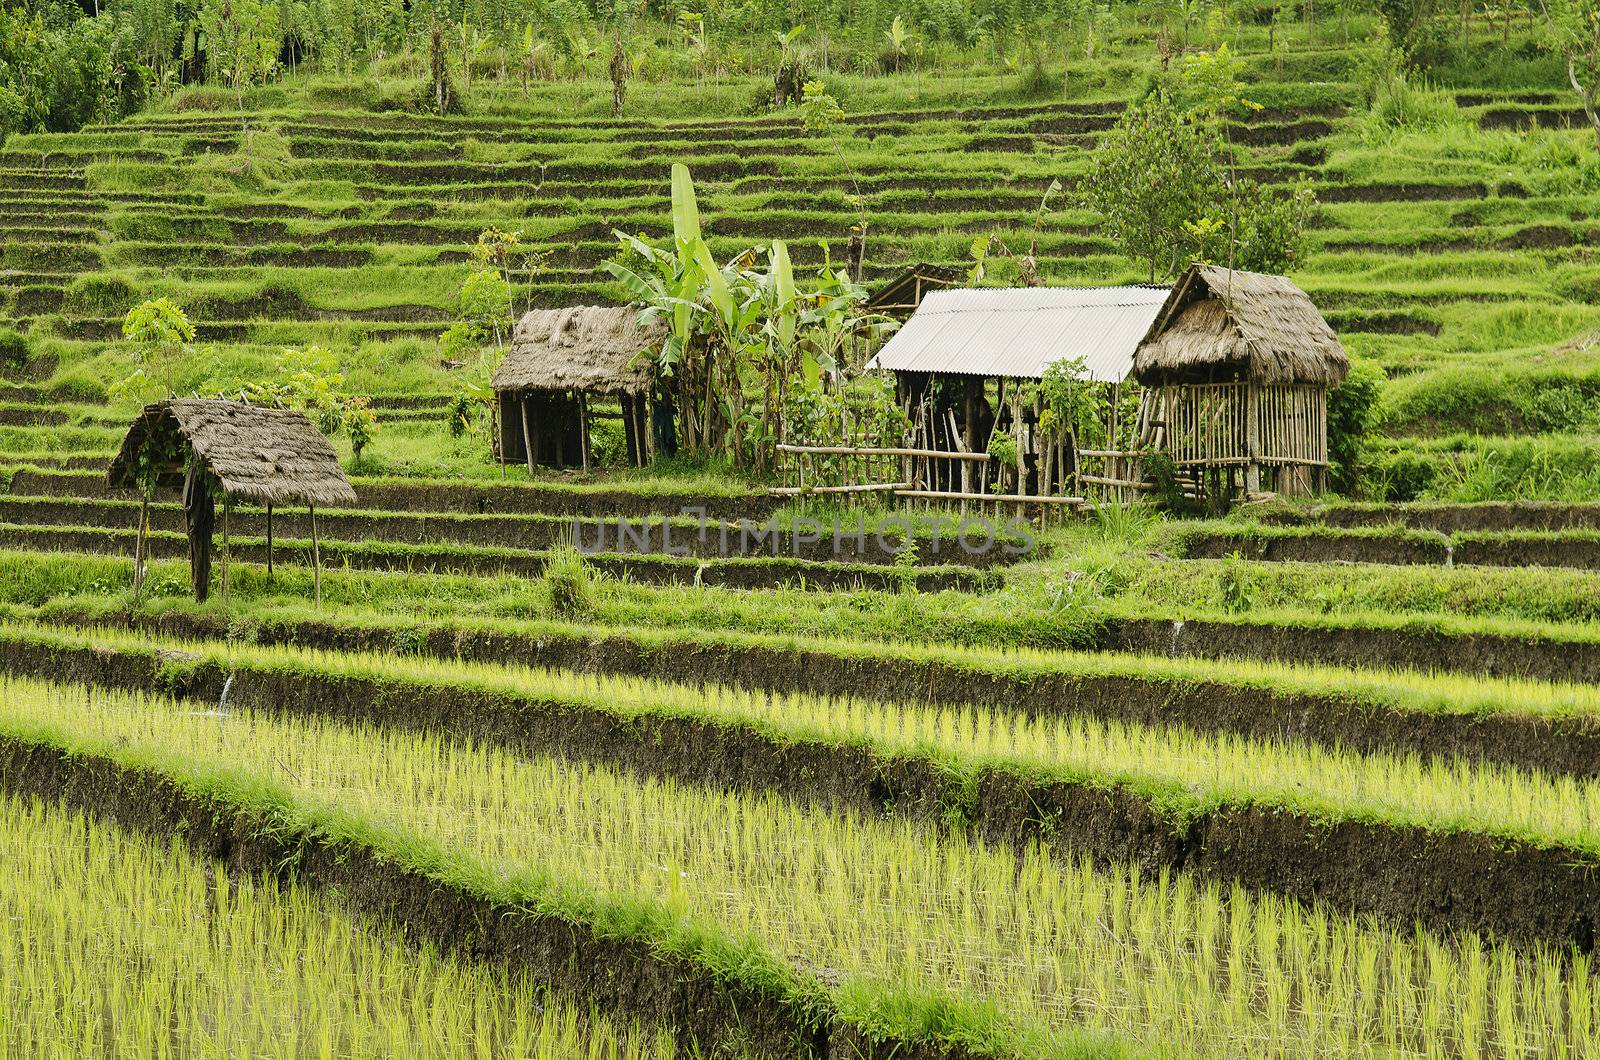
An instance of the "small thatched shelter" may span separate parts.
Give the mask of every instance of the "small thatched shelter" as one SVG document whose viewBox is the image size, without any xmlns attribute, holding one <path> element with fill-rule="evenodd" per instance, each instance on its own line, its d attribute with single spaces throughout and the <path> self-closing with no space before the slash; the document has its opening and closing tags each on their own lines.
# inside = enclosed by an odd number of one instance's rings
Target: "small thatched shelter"
<svg viewBox="0 0 1600 1060">
<path fill-rule="evenodd" d="M 629 461 L 638 467 L 648 463 L 651 450 L 649 415 L 654 359 L 651 354 L 668 335 L 666 322 L 641 327 L 636 308 L 586 306 L 528 312 L 517 325 L 510 349 L 492 378 L 498 407 L 499 453 L 502 463 L 525 462 L 531 474 L 537 465 L 590 467 L 590 396 L 615 394 L 620 403 Z"/>
<path fill-rule="evenodd" d="M 217 495 L 224 500 L 224 587 L 226 583 L 227 516 L 234 501 L 241 500 L 266 506 L 268 566 L 272 566 L 272 512 L 275 505 L 304 503 L 310 510 L 319 601 L 320 597 L 320 558 L 315 531 L 315 507 L 354 503 L 356 496 L 330 443 L 302 412 L 260 407 L 223 399 L 172 399 L 149 404 L 131 426 L 107 473 L 110 486 L 139 489 L 142 500 L 135 575 L 136 593 L 142 584 L 148 500 L 160 488 L 180 489 L 185 510 L 195 597 L 204 602 L 209 592 L 210 558 Z"/>
<path fill-rule="evenodd" d="M 1327 391 L 1344 381 L 1350 362 L 1338 339 L 1304 291 L 1286 278 L 1196 263 L 1176 283 L 1134 356 L 1133 375 L 1149 392 L 1146 404 L 1156 446 L 1169 454 L 1179 470 L 1208 492 L 1258 494 L 1264 487 L 1282 493 L 1310 493 L 1324 488 L 1327 468 Z"/>
</svg>

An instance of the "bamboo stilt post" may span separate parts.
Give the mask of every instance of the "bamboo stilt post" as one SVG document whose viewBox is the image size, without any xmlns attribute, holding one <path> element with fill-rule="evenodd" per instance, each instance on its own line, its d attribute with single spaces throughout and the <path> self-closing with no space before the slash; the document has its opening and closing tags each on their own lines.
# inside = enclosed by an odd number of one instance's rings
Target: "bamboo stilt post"
<svg viewBox="0 0 1600 1060">
<path fill-rule="evenodd" d="M 274 574 L 273 515 L 273 505 L 269 502 L 266 507 L 266 534 L 267 570 L 270 578 Z"/>
<path fill-rule="evenodd" d="M 139 604 L 145 577 L 145 556 L 148 525 L 148 497 L 141 489 L 140 515 L 136 546 L 133 579 L 133 594 L 135 607 Z"/>
<path fill-rule="evenodd" d="M 320 573 L 320 549 L 317 531 L 314 505 L 308 504 L 308 509 L 313 555 L 314 585 L 315 603 L 320 608 L 322 601 L 322 597 Z"/>
<path fill-rule="evenodd" d="M 490 427 L 492 439 L 492 443 L 498 447 L 499 451 L 500 477 L 503 481 L 506 477 L 506 464 L 505 441 L 500 416 L 500 398 L 497 392 L 490 406 Z"/>
<path fill-rule="evenodd" d="M 577 394 L 580 422 L 579 433 L 581 468 L 586 474 L 590 469 L 589 413 L 586 392 L 580 390 Z"/>
<path fill-rule="evenodd" d="M 1260 469 L 1259 458 L 1261 449 L 1260 388 L 1252 382 L 1247 391 L 1246 422 L 1246 455 L 1248 459 L 1245 481 L 1245 490 L 1247 495 L 1260 492 Z"/>
<path fill-rule="evenodd" d="M 530 478 L 534 476 L 537 457 L 537 452 L 534 446 L 528 410 L 529 397 L 524 393 L 519 402 L 522 433 L 525 445 L 525 455 L 527 467 Z"/>
<path fill-rule="evenodd" d="M 225 607 L 229 605 L 231 544 L 230 537 L 231 497 L 225 496 L 223 510 L 222 586 L 222 594 Z"/>
</svg>

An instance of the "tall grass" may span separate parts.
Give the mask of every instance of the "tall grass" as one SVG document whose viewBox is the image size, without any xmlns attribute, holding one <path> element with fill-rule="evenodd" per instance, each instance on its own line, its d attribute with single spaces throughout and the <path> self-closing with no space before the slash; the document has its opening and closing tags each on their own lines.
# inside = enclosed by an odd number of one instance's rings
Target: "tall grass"
<svg viewBox="0 0 1600 1060">
<path fill-rule="evenodd" d="M 230 876 L 224 867 L 192 853 L 178 840 L 164 844 L 41 802 L 0 798 L 0 1055 L 39 1057 L 312 1056 L 351 1058 L 510 1056 L 541 1060 L 666 1060 L 678 1054 L 671 1037 L 549 997 L 525 977 L 444 957 L 430 945 L 411 946 L 391 930 L 344 910 L 338 901 L 293 882 L 281 888 Z"/>
<path fill-rule="evenodd" d="M 0 698 L 0 728 L 160 767 L 190 784 L 221 786 L 257 798 L 281 789 L 287 813 L 323 830 L 372 836 L 441 872 L 516 900 L 595 910 L 631 909 L 632 923 L 655 918 L 676 933 L 730 935 L 824 979 L 845 1016 L 869 1022 L 883 1019 L 885 998 L 938 1000 L 987 1017 L 1010 1051 L 1033 1058 L 1083 1054 L 1085 1030 L 1119 1036 L 1164 1056 L 1534 1055 L 1575 1058 L 1600 1051 L 1600 1021 L 1593 969 L 1584 955 L 1516 952 L 1467 936 L 1450 941 L 1181 877 L 1105 874 L 1080 863 L 1061 864 L 1037 848 L 1019 852 L 948 840 L 898 821 L 812 815 L 770 795 L 723 794 L 435 737 L 237 713 L 223 719 L 169 701 L 11 680 Z"/>
</svg>

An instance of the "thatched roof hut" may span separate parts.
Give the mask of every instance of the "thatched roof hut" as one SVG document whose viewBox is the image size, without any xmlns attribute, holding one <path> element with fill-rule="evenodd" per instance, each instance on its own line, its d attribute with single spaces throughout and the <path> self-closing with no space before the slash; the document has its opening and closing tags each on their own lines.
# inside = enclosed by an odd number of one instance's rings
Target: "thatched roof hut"
<svg viewBox="0 0 1600 1060">
<path fill-rule="evenodd" d="M 621 408 L 627 457 L 636 466 L 649 462 L 648 399 L 654 376 L 654 351 L 670 333 L 665 320 L 641 326 L 637 308 L 584 306 L 527 312 L 517 325 L 511 347 L 492 377 L 498 412 L 498 450 L 501 462 L 525 462 L 531 475 L 537 465 L 590 467 L 590 395 L 616 394 Z"/>
<path fill-rule="evenodd" d="M 1285 277 L 1193 264 L 1175 286 L 1135 354 L 1132 370 L 1139 383 L 1153 385 L 1238 380 L 1264 385 L 1313 385 L 1331 388 L 1342 382 L 1349 371 L 1349 359 L 1338 339 L 1306 293 Z"/>
<path fill-rule="evenodd" d="M 663 320 L 644 327 L 638 323 L 638 310 L 628 307 L 581 306 L 568 308 L 532 311 L 524 315 L 514 331 L 511 347 L 494 374 L 492 384 L 496 391 L 532 390 L 642 393 L 649 388 L 653 367 L 652 358 L 644 354 L 664 341 L 669 329 Z"/>
<path fill-rule="evenodd" d="M 268 504 L 302 503 L 325 506 L 354 503 L 356 496 L 330 443 L 302 412 L 260 407 L 223 399 L 173 399 L 149 404 L 130 428 L 107 474 L 112 486 L 135 487 L 138 458 L 148 439 L 166 434 L 171 443 L 164 448 L 173 457 L 163 472 L 172 481 L 183 474 L 186 461 L 181 441 L 216 478 L 229 498 Z"/>
</svg>

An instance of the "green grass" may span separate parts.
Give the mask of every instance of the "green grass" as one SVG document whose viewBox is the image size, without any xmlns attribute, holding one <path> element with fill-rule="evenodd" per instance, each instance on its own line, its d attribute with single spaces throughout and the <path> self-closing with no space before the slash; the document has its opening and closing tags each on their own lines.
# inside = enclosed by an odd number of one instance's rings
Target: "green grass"
<svg viewBox="0 0 1600 1060">
<path fill-rule="evenodd" d="M 1450 940 L 1380 929 L 1367 923 L 1179 878 L 1121 877 L 1024 853 L 950 843 L 893 822 L 805 815 L 772 796 L 717 794 L 427 737 L 234 714 L 221 722 L 159 701 L 12 681 L 3 706 L 6 731 L 157 766 L 192 787 L 277 806 L 284 815 L 335 836 L 356 836 L 495 895 L 613 920 L 628 909 L 634 932 L 648 924 L 680 941 L 723 939 L 721 953 L 835 971 L 830 996 L 847 1018 L 875 1025 L 916 1016 L 961 1038 L 1036 1057 L 1103 1053 L 1110 1032 L 1161 1055 L 1222 1054 L 1248 1047 L 1254 1055 L 1348 1054 L 1368 1049 L 1422 1055 L 1425 1049 L 1531 1048 L 1549 1055 L 1583 1056 L 1598 1026 L 1588 959 L 1518 954 L 1466 937 Z"/>
</svg>

